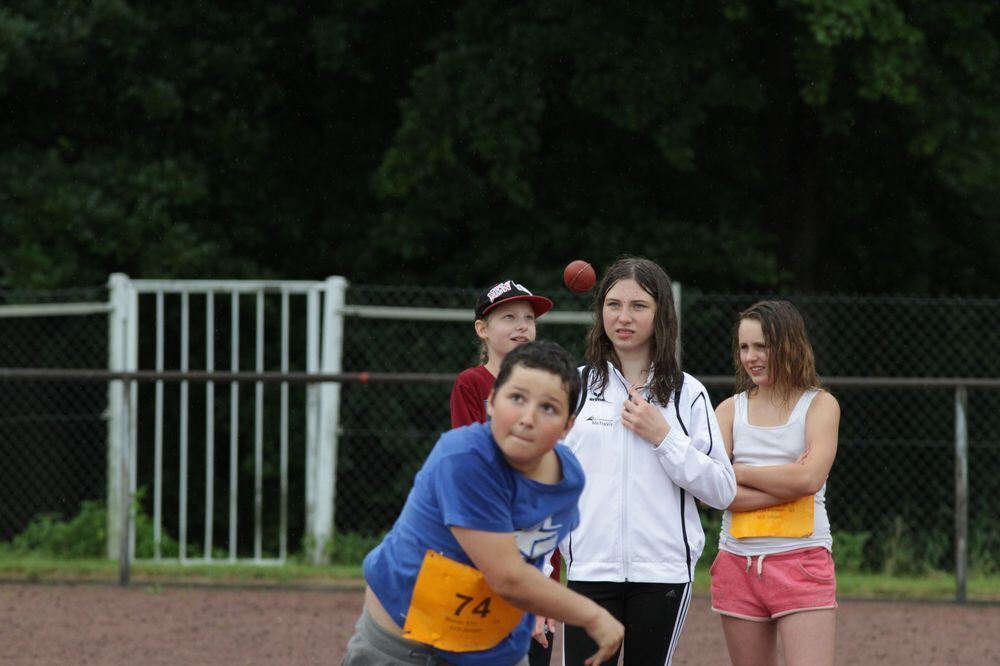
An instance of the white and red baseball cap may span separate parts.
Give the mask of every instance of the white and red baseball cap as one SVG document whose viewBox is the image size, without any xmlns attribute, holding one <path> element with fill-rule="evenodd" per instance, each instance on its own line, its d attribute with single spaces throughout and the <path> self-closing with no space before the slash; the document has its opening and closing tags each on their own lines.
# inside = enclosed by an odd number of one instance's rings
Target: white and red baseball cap
<svg viewBox="0 0 1000 666">
<path fill-rule="evenodd" d="M 494 308 L 500 304 L 517 300 L 527 301 L 531 306 L 536 317 L 540 317 L 553 307 L 553 301 L 543 296 L 535 295 L 522 285 L 509 279 L 493 285 L 482 292 L 477 301 L 475 312 L 476 319 L 482 319 Z"/>
</svg>

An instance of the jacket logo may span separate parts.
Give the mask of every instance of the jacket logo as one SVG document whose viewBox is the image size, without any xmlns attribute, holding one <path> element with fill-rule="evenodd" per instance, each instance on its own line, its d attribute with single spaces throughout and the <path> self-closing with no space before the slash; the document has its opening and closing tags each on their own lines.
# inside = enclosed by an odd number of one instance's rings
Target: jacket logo
<svg viewBox="0 0 1000 666">
<path fill-rule="evenodd" d="M 609 427 L 614 425 L 614 419 L 609 419 L 597 417 L 592 415 L 587 418 L 586 421 L 598 426 Z"/>
</svg>

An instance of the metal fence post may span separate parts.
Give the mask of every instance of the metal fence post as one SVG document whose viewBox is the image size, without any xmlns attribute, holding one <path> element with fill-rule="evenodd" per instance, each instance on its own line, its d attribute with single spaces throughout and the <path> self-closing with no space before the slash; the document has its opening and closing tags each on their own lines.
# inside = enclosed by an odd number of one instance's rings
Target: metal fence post
<svg viewBox="0 0 1000 666">
<path fill-rule="evenodd" d="M 956 578 L 956 602 L 962 603 L 966 602 L 967 588 L 968 524 L 968 441 L 967 418 L 967 387 L 959 385 L 955 391 L 955 556 Z"/>
<path fill-rule="evenodd" d="M 121 520 L 120 512 L 122 494 L 128 486 L 127 482 L 123 485 L 121 476 L 122 448 L 127 446 L 128 439 L 123 428 L 123 383 L 111 382 L 108 387 L 107 436 L 108 440 L 107 457 L 107 557 L 115 560 L 119 555 L 118 551 Z M 126 320 L 128 308 L 128 275 L 116 273 L 110 276 L 108 285 L 109 293 L 108 335 L 109 339 L 108 369 L 112 371 L 122 371 L 126 369 Z"/>
<path fill-rule="evenodd" d="M 304 552 L 312 562 L 314 544 L 312 540 L 315 532 L 316 500 L 316 483 L 315 472 L 317 465 L 320 404 L 319 399 L 320 384 L 310 382 L 306 389 L 305 496 L 305 530 L 307 539 L 303 546 Z M 306 371 L 312 374 L 318 373 L 320 365 L 320 314 L 321 292 L 318 286 L 308 292 L 307 299 L 307 338 Z"/>
<path fill-rule="evenodd" d="M 119 536 L 119 586 L 128 586 L 130 581 L 130 564 L 133 547 L 132 540 L 131 500 L 132 496 L 130 480 L 132 476 L 133 463 L 131 457 L 131 446 L 127 445 L 130 429 L 130 414 L 132 381 L 121 382 L 123 403 L 122 416 L 122 432 L 126 442 L 120 449 L 120 502 L 119 509 L 120 513 Z"/>
<path fill-rule="evenodd" d="M 131 502 L 137 491 L 138 429 L 138 382 L 127 381 L 128 399 L 124 406 L 126 413 L 125 443 L 129 450 L 129 464 L 126 496 L 129 518 L 134 526 L 134 507 Z M 127 306 L 125 333 L 125 371 L 134 371 L 138 369 L 138 328 L 139 308 L 138 293 L 133 282 L 129 279 L 124 300 Z M 129 558 L 134 560 L 136 531 L 132 529 L 128 531 L 129 543 Z"/>
<path fill-rule="evenodd" d="M 311 509 L 307 527 L 313 549 L 310 555 L 310 561 L 317 564 L 325 563 L 329 560 L 327 548 L 333 537 L 334 527 L 334 513 L 340 398 L 340 384 L 328 382 L 321 385 L 317 445 L 313 459 L 307 462 L 307 473 L 315 480 L 312 485 L 314 502 Z M 347 280 L 342 277 L 330 277 L 325 282 L 322 322 L 323 334 L 322 338 L 321 371 L 325 373 L 341 373 L 343 342 L 343 310 L 346 299 Z"/>
</svg>

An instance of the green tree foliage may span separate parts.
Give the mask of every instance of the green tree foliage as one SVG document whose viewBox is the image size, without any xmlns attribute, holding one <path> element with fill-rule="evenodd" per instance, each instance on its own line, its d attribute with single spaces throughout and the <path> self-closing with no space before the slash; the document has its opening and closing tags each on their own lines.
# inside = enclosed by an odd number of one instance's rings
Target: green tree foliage
<svg viewBox="0 0 1000 666">
<path fill-rule="evenodd" d="M 722 2 L 512 3 L 495 0 L 413 4 L 363 0 L 310 12 L 288 3 L 132 3 L 125 0 L 12 0 L 0 12 L 0 287 L 50 287 L 100 283 L 115 269 L 140 277 L 347 276 L 354 281 L 478 285 L 509 271 L 540 287 L 554 287 L 563 261 L 580 256 L 600 265 L 625 251 L 657 258 L 687 283 L 715 289 L 759 286 L 833 290 L 994 293 L 999 285 L 997 216 L 1000 211 L 1000 42 L 996 8 L 978 0 L 726 0 Z"/>
<path fill-rule="evenodd" d="M 422 262 L 437 249 L 428 242 L 442 222 L 452 230 L 450 273 L 470 257 L 484 258 L 484 276 L 503 253 L 525 258 L 527 266 L 546 266 L 545 257 L 576 253 L 605 260 L 624 249 L 658 257 L 689 282 L 713 286 L 794 284 L 801 288 L 885 290 L 988 290 L 999 238 L 993 226 L 1000 208 L 997 12 L 988 2 L 788 1 L 779 2 L 549 3 L 529 7 L 501 2 L 468 3 L 456 13 L 456 26 L 433 62 L 416 72 L 398 133 L 379 170 L 380 193 L 396 200 L 382 219 L 385 232 L 406 221 L 409 239 L 425 241 L 427 255 L 402 258 Z"/>
<path fill-rule="evenodd" d="M 440 24 L 436 16 L 402 17 L 391 33 L 381 27 L 394 24 L 388 17 L 371 16 L 379 2 L 349 3 L 325 16 L 309 16 L 281 3 L 255 2 L 237 4 L 189 2 L 162 5 L 111 0 L 47 2 L 20 0 L 0 8 L 0 93 L 3 97 L 0 156 L 0 283 L 9 287 L 43 287 L 103 283 L 110 271 L 121 270 L 137 277 L 253 276 L 320 277 L 335 273 L 348 274 L 365 247 L 364 225 L 378 206 L 367 186 L 398 116 L 395 100 L 403 91 L 412 64 L 395 60 L 419 48 L 426 22 Z"/>
<path fill-rule="evenodd" d="M 209 239 L 192 224 L 194 211 L 207 200 L 206 171 L 176 133 L 184 111 L 181 82 L 165 73 L 156 45 L 158 31 L 170 29 L 122 2 L 27 2 L 17 9 L 9 6 L 0 12 L 0 91 L 4 96 L 3 152 L 0 156 L 0 236 L 3 246 L 0 267 L 3 282 L 15 286 L 40 287 L 102 283 L 110 268 L 170 275 L 197 267 L 212 250 Z"/>
</svg>

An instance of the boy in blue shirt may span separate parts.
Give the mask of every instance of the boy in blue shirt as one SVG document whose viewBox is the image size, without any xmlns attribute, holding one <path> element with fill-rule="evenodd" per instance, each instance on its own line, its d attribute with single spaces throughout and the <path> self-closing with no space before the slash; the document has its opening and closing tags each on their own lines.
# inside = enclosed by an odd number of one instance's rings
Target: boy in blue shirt
<svg viewBox="0 0 1000 666">
<path fill-rule="evenodd" d="M 558 444 L 572 425 L 579 392 L 579 377 L 572 357 L 554 342 L 531 342 L 515 349 L 504 359 L 488 402 L 490 421 L 454 429 L 442 435 L 419 472 L 398 520 L 379 546 L 364 559 L 364 573 L 367 583 L 365 606 L 349 644 L 343 666 L 382 664 L 526 665 L 534 613 L 584 627 L 599 649 L 585 664 L 598 664 L 618 650 L 624 627 L 599 605 L 551 580 L 541 572 L 543 560 L 578 523 L 577 501 L 584 484 L 583 472 L 571 451 Z"/>
</svg>

